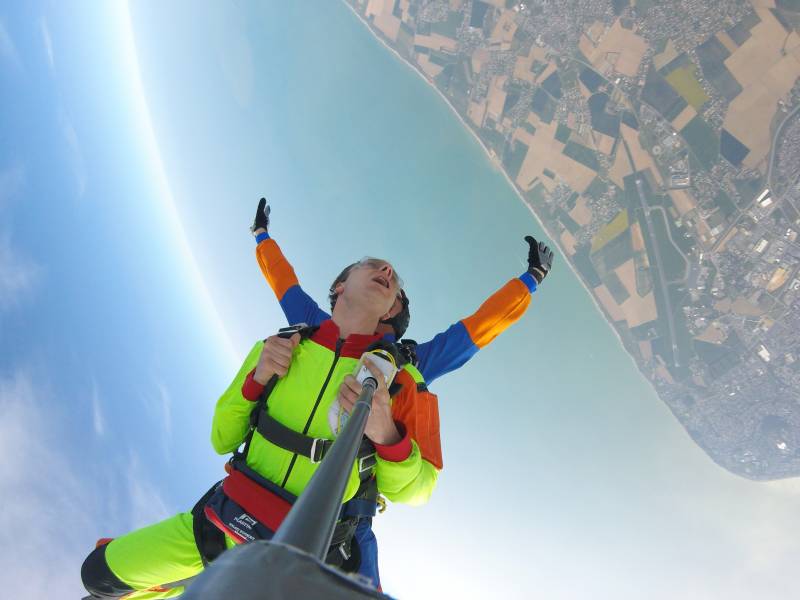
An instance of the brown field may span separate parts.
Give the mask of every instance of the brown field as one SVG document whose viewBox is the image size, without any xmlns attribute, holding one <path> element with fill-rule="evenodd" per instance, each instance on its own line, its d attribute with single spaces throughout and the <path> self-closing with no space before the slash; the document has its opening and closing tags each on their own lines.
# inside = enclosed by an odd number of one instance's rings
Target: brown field
<svg viewBox="0 0 800 600">
<path fill-rule="evenodd" d="M 681 216 L 695 209 L 697 205 L 695 200 L 687 190 L 671 190 L 669 194 L 680 216 Z"/>
<path fill-rule="evenodd" d="M 607 67 L 612 66 L 618 72 L 630 76 L 636 75 L 640 61 L 647 48 L 647 44 L 644 39 L 632 31 L 623 29 L 618 18 L 609 30 L 602 36 L 596 46 L 585 36 L 581 37 L 579 44 L 580 49 L 594 67 L 601 73 L 606 73 Z"/>
<path fill-rule="evenodd" d="M 439 34 L 425 35 L 414 34 L 414 45 L 429 48 L 435 50 L 447 50 L 451 52 L 457 52 L 457 41 Z"/>
<path fill-rule="evenodd" d="M 417 62 L 422 69 L 428 77 L 432 79 L 439 75 L 443 69 L 441 66 L 431 62 L 429 59 L 428 55 L 422 54 L 417 55 Z"/>
<path fill-rule="evenodd" d="M 788 93 L 800 72 L 800 59 L 796 51 L 800 44 L 800 36 L 794 31 L 788 36 L 770 11 L 765 8 L 758 8 L 757 12 L 762 21 L 751 29 L 751 37 L 724 62 L 726 66 L 744 89 L 731 103 L 724 123 L 724 127 L 751 150 L 744 160 L 744 166 L 751 168 L 758 167 L 764 163 L 771 145 L 770 124 L 777 110 L 777 101 Z M 781 53 L 785 43 L 786 55 Z"/>
<path fill-rule="evenodd" d="M 649 153 L 643 149 L 638 140 L 638 132 L 624 124 L 620 124 L 620 131 L 623 138 L 627 143 L 634 161 L 636 170 L 640 170 L 650 169 L 654 178 L 658 185 L 662 185 L 663 181 L 660 173 Z M 624 160 L 627 164 L 627 155 Z M 630 174 L 630 171 L 624 175 Z"/>
<path fill-rule="evenodd" d="M 674 129 L 678 131 L 682 130 L 697 114 L 695 109 L 691 105 L 687 105 L 684 109 L 671 123 Z"/>
<path fill-rule="evenodd" d="M 674 385 L 675 381 L 674 379 L 664 364 L 659 364 L 655 369 L 655 374 L 661 379 L 670 385 Z M 658 357 L 660 362 L 660 357 Z"/>
<path fill-rule="evenodd" d="M 716 326 L 712 323 L 699 335 L 694 338 L 698 340 L 710 343 L 718 344 L 724 341 L 727 337 L 724 331 Z"/>
<path fill-rule="evenodd" d="M 516 181 L 525 190 L 529 189 L 533 181 L 538 178 L 548 191 L 552 190 L 555 184 L 551 179 L 543 176 L 543 170 L 548 169 L 554 172 L 574 190 L 582 193 L 596 175 L 594 171 L 562 154 L 564 144 L 555 139 L 555 132 L 558 124 L 554 121 L 549 124 L 542 123 L 535 114 L 531 114 L 528 119 L 536 128 L 536 135 L 531 135 L 519 130 L 514 134 L 529 144 L 529 148 L 518 175 Z"/>
<path fill-rule="evenodd" d="M 392 4 L 390 0 L 369 0 L 369 1 L 365 10 L 365 17 L 368 18 L 371 16 L 377 16 L 383 14 L 388 7 L 389 14 L 391 14 L 391 6 Z"/>
<path fill-rule="evenodd" d="M 557 70 L 557 65 L 553 62 L 549 62 L 546 68 L 542 72 L 536 79 L 536 81 L 541 82 L 548 78 L 551 74 Z"/>
<path fill-rule="evenodd" d="M 565 229 L 560 236 L 561 248 L 565 250 L 568 256 L 571 256 L 575 254 L 575 249 L 577 242 L 575 238 Z"/>
<path fill-rule="evenodd" d="M 373 23 L 377 29 L 383 33 L 390 41 L 396 41 L 401 24 L 401 20 L 392 14 L 394 2 L 390 0 L 369 0 L 365 13 L 366 18 L 373 16 Z"/>
<path fill-rule="evenodd" d="M 545 62 L 547 53 L 546 49 L 533 45 L 527 56 L 518 57 L 515 64 L 514 73 L 514 78 L 524 80 L 533 83 L 535 80 L 534 74 L 530 70 L 535 60 Z"/>
<path fill-rule="evenodd" d="M 599 151 L 607 155 L 610 155 L 614 145 L 615 138 L 593 130 L 590 132 L 594 139 L 593 140 L 594 147 Z"/>
<path fill-rule="evenodd" d="M 468 116 L 473 123 L 478 127 L 482 127 L 486 111 L 486 101 L 485 99 L 479 103 L 474 102 L 470 102 L 468 110 Z"/>
<path fill-rule="evenodd" d="M 499 43 L 510 43 L 512 40 L 517 29 L 517 25 L 514 19 L 515 12 L 511 10 L 507 10 L 502 13 L 500 18 L 497 22 L 490 37 L 490 42 Z"/>
<path fill-rule="evenodd" d="M 731 230 L 720 243 L 720 244 L 717 248 L 717 252 L 723 252 L 728 242 L 735 237 L 739 230 L 737 227 L 731 228 Z"/>
<path fill-rule="evenodd" d="M 579 225 L 582 227 L 587 225 L 591 222 L 592 214 L 591 210 L 587 204 L 584 196 L 580 196 L 576 202 L 575 206 L 569 213 L 570 217 Z"/>
<path fill-rule="evenodd" d="M 610 179 L 620 188 L 624 188 L 623 178 L 631 173 L 630 164 L 623 146 L 620 144 L 617 149 L 614 162 L 608 174 Z"/>
<path fill-rule="evenodd" d="M 631 296 L 619 306 L 624 315 L 629 327 L 634 327 L 653 320 L 657 318 L 657 310 L 654 298 L 653 292 L 648 293 L 645 297 L 640 297 L 637 292 L 636 288 L 634 259 L 630 259 L 618 267 L 615 272 Z"/>
<path fill-rule="evenodd" d="M 503 108 L 507 95 L 503 88 L 508 76 L 496 76 L 489 87 L 487 109 L 487 116 L 498 122 L 501 117 Z"/>
<path fill-rule="evenodd" d="M 678 56 L 680 54 L 675 47 L 673 41 L 669 40 L 663 52 L 654 56 L 653 61 L 654 65 L 657 70 L 662 68 Z"/>
<path fill-rule="evenodd" d="M 632 239 L 632 246 L 634 252 L 640 252 L 645 250 L 645 245 L 640 225 L 637 220 L 630 228 Z"/>
<path fill-rule="evenodd" d="M 721 312 L 732 312 L 735 314 L 745 316 L 760 316 L 765 313 L 763 310 L 743 297 L 738 297 L 735 301 L 731 302 L 729 298 L 724 299 L 715 303 L 714 308 Z"/>
<path fill-rule="evenodd" d="M 471 57 L 472 68 L 473 72 L 477 74 L 481 71 L 484 64 L 488 61 L 490 57 L 490 53 L 488 49 L 484 48 L 479 48 L 481 49 L 476 50 Z"/>
<path fill-rule="evenodd" d="M 615 302 L 605 285 L 601 285 L 594 288 L 594 294 L 609 315 L 612 321 L 616 322 L 624 320 L 625 317 L 620 308 Z"/>
<path fill-rule="evenodd" d="M 737 51 L 738 47 L 729 34 L 724 31 L 719 31 L 716 36 L 720 42 L 731 54 Z"/>
<path fill-rule="evenodd" d="M 782 267 L 778 267 L 775 271 L 771 277 L 769 282 L 766 288 L 768 292 L 773 292 L 777 290 L 785 284 L 791 272 L 787 269 Z"/>
</svg>

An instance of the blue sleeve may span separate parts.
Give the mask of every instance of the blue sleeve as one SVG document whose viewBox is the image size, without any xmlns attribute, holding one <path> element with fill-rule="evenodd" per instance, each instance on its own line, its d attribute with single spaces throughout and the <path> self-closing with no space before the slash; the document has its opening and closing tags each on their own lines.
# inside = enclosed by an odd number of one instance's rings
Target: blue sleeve
<svg viewBox="0 0 800 600">
<path fill-rule="evenodd" d="M 535 279 L 530 272 L 524 272 L 519 278 L 528 288 L 531 293 L 535 292 L 537 288 L 537 284 Z"/>
<path fill-rule="evenodd" d="M 330 315 L 321 309 L 315 301 L 298 285 L 294 285 L 288 289 L 279 303 L 290 325 L 305 323 L 311 326 L 315 326 L 330 318 Z"/>
<path fill-rule="evenodd" d="M 416 351 L 418 363 L 417 367 L 424 378 L 426 383 L 429 384 L 439 377 L 459 368 L 478 352 L 478 348 L 472 341 L 463 323 L 461 321 L 452 325 L 446 330 L 438 334 L 431 340 L 418 345 Z"/>
</svg>

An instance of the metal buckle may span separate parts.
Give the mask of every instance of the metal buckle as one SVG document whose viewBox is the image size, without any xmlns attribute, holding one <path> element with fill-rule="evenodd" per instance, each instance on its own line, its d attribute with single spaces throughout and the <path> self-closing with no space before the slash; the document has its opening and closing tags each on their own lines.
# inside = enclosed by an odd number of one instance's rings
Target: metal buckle
<svg viewBox="0 0 800 600">
<path fill-rule="evenodd" d="M 324 456 L 324 444 L 325 440 L 321 438 L 314 438 L 313 440 L 309 458 L 312 464 L 316 464 L 321 462 Z M 319 448 L 319 456 L 317 456 L 317 448 Z"/>
<path fill-rule="evenodd" d="M 369 470 L 376 464 L 375 453 L 371 453 L 363 457 L 358 460 L 358 470 L 359 474 Z M 368 459 L 373 459 L 369 464 L 365 466 L 365 464 Z"/>
<path fill-rule="evenodd" d="M 346 562 L 351 557 L 351 553 L 347 550 L 346 546 L 346 542 L 344 542 L 339 545 L 338 549 L 340 553 Z"/>
</svg>

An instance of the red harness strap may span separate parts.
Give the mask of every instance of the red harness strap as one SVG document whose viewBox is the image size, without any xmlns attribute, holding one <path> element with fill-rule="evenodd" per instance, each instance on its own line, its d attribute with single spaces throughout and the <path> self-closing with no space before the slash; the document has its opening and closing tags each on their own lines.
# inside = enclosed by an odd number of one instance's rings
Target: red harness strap
<svg viewBox="0 0 800 600">
<path fill-rule="evenodd" d="M 289 502 L 264 488 L 241 472 L 233 469 L 231 473 L 223 482 L 223 490 L 228 497 L 239 505 L 253 517 L 273 531 L 276 531 L 288 513 L 292 506 Z"/>
</svg>

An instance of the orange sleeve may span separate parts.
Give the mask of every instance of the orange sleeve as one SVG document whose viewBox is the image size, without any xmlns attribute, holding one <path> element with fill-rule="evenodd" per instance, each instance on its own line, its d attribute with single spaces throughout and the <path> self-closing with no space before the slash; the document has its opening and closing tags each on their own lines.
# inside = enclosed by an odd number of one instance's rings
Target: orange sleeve
<svg viewBox="0 0 800 600">
<path fill-rule="evenodd" d="M 256 255 L 259 266 L 263 274 L 279 301 L 281 300 L 288 289 L 299 283 L 293 268 L 284 256 L 277 243 L 273 239 L 269 238 L 260 242 L 257 246 L 256 251 Z"/>
<path fill-rule="evenodd" d="M 525 312 L 531 301 L 531 294 L 527 286 L 520 279 L 516 278 L 511 280 L 486 300 L 475 313 L 462 321 L 473 342 L 479 349 L 486 346 L 508 327 L 519 319 Z"/>
<path fill-rule="evenodd" d="M 392 406 L 392 417 L 405 426 L 409 436 L 417 443 L 423 459 L 430 463 L 439 470 L 443 468 L 438 407 L 438 397 L 429 391 L 417 391 L 417 385 L 412 376 L 401 369 L 396 376 L 396 382 L 402 384 L 402 388 L 393 399 Z"/>
</svg>

